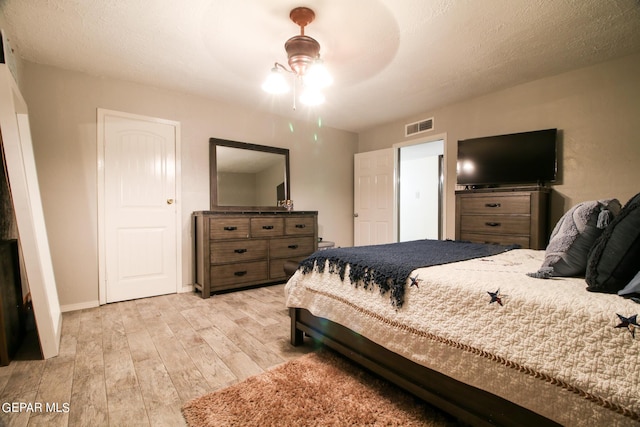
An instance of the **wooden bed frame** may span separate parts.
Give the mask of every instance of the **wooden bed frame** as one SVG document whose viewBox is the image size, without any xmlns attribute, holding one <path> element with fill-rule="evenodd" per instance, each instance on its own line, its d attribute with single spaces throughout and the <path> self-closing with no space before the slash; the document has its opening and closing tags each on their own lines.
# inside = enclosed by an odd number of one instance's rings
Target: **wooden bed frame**
<svg viewBox="0 0 640 427">
<path fill-rule="evenodd" d="M 301 345 L 305 334 L 427 402 L 454 416 L 461 422 L 476 426 L 511 426 L 515 425 L 536 427 L 545 426 L 559 426 L 559 424 L 527 409 L 495 395 L 459 381 L 407 359 L 367 339 L 345 327 L 325 319 L 314 316 L 308 310 L 299 308 L 289 308 L 291 320 L 291 344 L 295 346 Z"/>
</svg>

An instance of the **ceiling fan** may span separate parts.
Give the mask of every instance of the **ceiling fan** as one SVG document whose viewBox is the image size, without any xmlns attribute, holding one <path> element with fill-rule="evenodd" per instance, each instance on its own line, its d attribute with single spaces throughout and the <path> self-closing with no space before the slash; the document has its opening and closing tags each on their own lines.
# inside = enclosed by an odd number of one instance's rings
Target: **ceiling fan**
<svg viewBox="0 0 640 427">
<path fill-rule="evenodd" d="M 280 94 L 289 92 L 290 87 L 282 71 L 294 75 L 293 83 L 294 95 L 294 109 L 296 108 L 295 99 L 295 92 L 297 83 L 301 85 L 302 91 L 299 101 L 306 105 L 318 105 L 324 102 L 325 98 L 321 90 L 330 85 L 333 81 L 320 56 L 320 44 L 312 37 L 305 35 L 305 27 L 315 19 L 314 11 L 306 7 L 297 7 L 290 11 L 289 18 L 300 27 L 300 34 L 292 37 L 286 41 L 284 46 L 287 53 L 289 68 L 276 61 L 271 72 L 262 86 L 267 93 Z"/>
</svg>

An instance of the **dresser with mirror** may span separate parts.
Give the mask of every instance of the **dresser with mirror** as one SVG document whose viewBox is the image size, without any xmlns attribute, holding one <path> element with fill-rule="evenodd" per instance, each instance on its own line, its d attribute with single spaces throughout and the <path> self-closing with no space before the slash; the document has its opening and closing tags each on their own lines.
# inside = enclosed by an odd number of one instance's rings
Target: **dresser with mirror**
<svg viewBox="0 0 640 427">
<path fill-rule="evenodd" d="M 282 265 L 289 260 L 298 262 L 317 250 L 318 235 L 317 211 L 295 211 L 287 203 L 290 199 L 289 149 L 210 138 L 210 210 L 193 212 L 193 221 L 195 244 L 195 288 L 205 299 L 217 292 L 273 283 L 283 282 L 287 278 Z"/>
</svg>

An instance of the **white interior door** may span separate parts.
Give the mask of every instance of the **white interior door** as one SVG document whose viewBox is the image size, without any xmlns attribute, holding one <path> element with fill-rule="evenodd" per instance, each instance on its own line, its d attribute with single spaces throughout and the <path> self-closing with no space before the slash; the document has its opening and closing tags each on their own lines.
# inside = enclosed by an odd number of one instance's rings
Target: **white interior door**
<svg viewBox="0 0 640 427">
<path fill-rule="evenodd" d="M 396 227 L 394 226 L 395 204 L 395 149 L 390 148 L 376 151 L 355 154 L 354 159 L 354 244 L 356 246 L 390 243 L 397 241 Z"/>
<path fill-rule="evenodd" d="M 177 218 L 178 214 L 176 174 L 177 128 L 175 123 L 133 116 L 122 116 L 107 113 L 103 115 L 104 139 L 104 259 L 106 302 L 112 302 L 178 292 L 180 256 Z"/>
</svg>

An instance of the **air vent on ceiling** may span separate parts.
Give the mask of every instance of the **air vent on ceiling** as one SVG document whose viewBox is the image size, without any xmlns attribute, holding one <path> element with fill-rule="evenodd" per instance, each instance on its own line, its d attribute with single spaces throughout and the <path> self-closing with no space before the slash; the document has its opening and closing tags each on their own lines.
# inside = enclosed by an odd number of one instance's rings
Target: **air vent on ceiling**
<svg viewBox="0 0 640 427">
<path fill-rule="evenodd" d="M 433 130 L 434 122 L 433 116 L 432 118 L 425 119 L 420 121 L 408 124 L 405 125 L 405 136 L 410 136 L 416 134 Z"/>
</svg>

